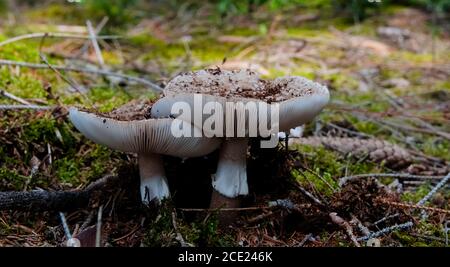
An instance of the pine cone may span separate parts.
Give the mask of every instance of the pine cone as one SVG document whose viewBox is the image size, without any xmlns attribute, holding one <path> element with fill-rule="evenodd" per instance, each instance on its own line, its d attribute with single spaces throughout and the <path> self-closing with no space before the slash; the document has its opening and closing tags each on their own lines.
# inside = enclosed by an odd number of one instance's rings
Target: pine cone
<svg viewBox="0 0 450 267">
<path fill-rule="evenodd" d="M 366 157 L 372 161 L 377 162 L 384 162 L 388 167 L 395 168 L 400 168 L 409 165 L 413 160 L 413 156 L 405 149 L 399 146 L 383 140 L 371 139 L 345 138 L 333 137 L 311 137 L 307 138 L 293 138 L 289 139 L 289 145 L 300 144 L 314 146 L 318 146 L 322 145 L 344 154 L 350 154 L 354 157 L 360 159 Z"/>
</svg>

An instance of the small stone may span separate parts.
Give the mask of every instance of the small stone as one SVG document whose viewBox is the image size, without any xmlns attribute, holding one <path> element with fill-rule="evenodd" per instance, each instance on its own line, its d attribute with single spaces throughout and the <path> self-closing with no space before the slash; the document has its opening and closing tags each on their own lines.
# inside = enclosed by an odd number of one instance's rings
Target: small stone
<svg viewBox="0 0 450 267">
<path fill-rule="evenodd" d="M 377 238 L 372 238 L 370 239 L 366 242 L 366 246 L 369 247 L 380 247 L 381 245 L 381 243 L 379 239 Z"/>
<path fill-rule="evenodd" d="M 81 247 L 81 243 L 79 239 L 75 238 L 73 238 L 69 239 L 66 243 L 66 246 L 69 247 Z"/>
</svg>

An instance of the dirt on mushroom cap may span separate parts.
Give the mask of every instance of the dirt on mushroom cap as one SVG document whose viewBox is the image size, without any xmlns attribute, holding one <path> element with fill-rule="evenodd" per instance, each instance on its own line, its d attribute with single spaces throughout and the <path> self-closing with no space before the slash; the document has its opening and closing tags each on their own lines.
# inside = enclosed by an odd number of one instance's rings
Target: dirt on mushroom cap
<svg viewBox="0 0 450 267">
<path fill-rule="evenodd" d="M 88 112 L 97 114 L 99 116 L 103 117 L 117 120 L 122 121 L 126 121 L 141 120 L 150 119 L 150 112 L 153 104 L 156 100 L 150 100 L 146 99 L 144 100 L 133 100 L 121 106 L 116 108 L 109 112 L 100 112 L 96 110 L 84 108 L 80 108 L 80 110 Z"/>
<path fill-rule="evenodd" d="M 192 93 L 205 94 L 229 98 L 244 98 L 262 100 L 269 103 L 274 102 L 281 102 L 296 97 L 300 97 L 320 93 L 326 91 L 324 87 L 303 77 L 293 76 L 280 77 L 273 80 L 266 80 L 262 79 L 254 72 L 250 70 L 236 70 L 230 71 L 217 68 L 184 73 L 171 80 L 165 89 L 166 92 L 181 93 Z"/>
</svg>

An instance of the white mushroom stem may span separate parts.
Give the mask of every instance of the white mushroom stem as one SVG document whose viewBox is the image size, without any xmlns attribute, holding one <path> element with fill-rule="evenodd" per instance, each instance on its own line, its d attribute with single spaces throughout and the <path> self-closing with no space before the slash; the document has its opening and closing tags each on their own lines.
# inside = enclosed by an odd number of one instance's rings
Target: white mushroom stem
<svg viewBox="0 0 450 267">
<path fill-rule="evenodd" d="M 216 174 L 214 175 L 212 184 L 214 189 L 226 197 L 233 198 L 242 195 L 248 195 L 248 189 L 246 165 L 246 160 L 248 144 L 248 138 L 232 138 L 224 142 L 221 148 L 217 170 Z"/>
<path fill-rule="evenodd" d="M 151 153 L 147 154 L 139 154 L 139 159 L 140 181 L 141 181 L 140 188 L 142 202 L 146 204 L 150 203 L 155 198 L 158 203 L 165 198 L 169 197 L 170 194 L 167 180 L 165 174 L 163 163 L 160 155 Z"/>
</svg>

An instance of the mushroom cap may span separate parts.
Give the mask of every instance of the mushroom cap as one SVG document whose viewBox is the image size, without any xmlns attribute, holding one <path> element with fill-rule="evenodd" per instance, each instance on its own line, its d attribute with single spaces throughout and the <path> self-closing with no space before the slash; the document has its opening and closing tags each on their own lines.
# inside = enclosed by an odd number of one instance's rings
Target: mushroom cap
<svg viewBox="0 0 450 267">
<path fill-rule="evenodd" d="M 222 106 L 224 117 L 233 114 L 227 114 L 225 105 L 230 102 L 247 104 L 253 102 L 257 107 L 257 111 L 244 111 L 245 115 L 236 110 L 236 116 L 244 115 L 246 121 L 257 113 L 262 115 L 266 112 L 269 123 L 277 123 L 277 121 L 270 122 L 271 108 L 279 104 L 278 126 L 280 131 L 284 131 L 302 124 L 311 120 L 326 106 L 330 97 L 328 89 L 324 86 L 303 77 L 295 76 L 280 77 L 273 80 L 262 80 L 253 72 L 247 70 L 231 71 L 215 69 L 217 70 L 204 70 L 186 73 L 176 77 L 170 81 L 164 90 L 164 96 L 155 103 L 151 111 L 151 116 L 156 118 L 174 116 L 172 109 L 175 104 L 181 102 L 187 103 L 193 110 L 203 108 L 208 102 L 215 102 Z M 202 113 L 202 120 L 194 120 L 195 112 L 192 110 L 190 122 L 201 129 L 205 120 L 211 115 Z M 196 95 L 202 98 L 201 108 L 194 100 Z M 245 132 L 249 132 L 249 125 L 245 125 Z"/>
<path fill-rule="evenodd" d="M 70 108 L 69 113 L 69 118 L 78 130 L 88 138 L 95 142 L 123 152 L 146 153 L 155 153 L 179 157 L 193 157 L 202 156 L 210 153 L 219 147 L 221 141 L 216 138 L 194 137 L 175 137 L 172 133 L 171 128 L 177 119 L 168 118 L 160 119 L 146 119 L 140 120 L 122 121 L 106 117 L 74 108 Z M 189 124 L 184 124 L 183 127 L 190 127 L 190 132 L 194 133 L 200 130 Z"/>
</svg>

